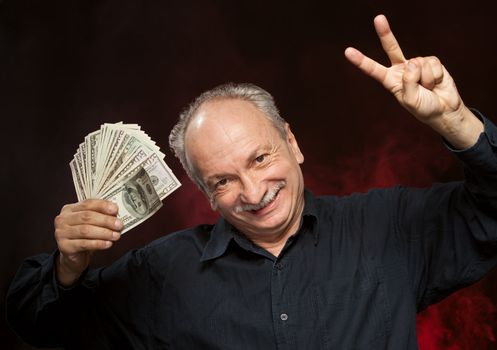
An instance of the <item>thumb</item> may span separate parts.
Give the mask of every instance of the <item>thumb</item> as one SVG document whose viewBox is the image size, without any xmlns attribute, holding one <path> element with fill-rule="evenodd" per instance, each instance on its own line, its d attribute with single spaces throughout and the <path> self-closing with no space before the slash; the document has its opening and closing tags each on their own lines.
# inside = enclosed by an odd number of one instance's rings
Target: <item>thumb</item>
<svg viewBox="0 0 497 350">
<path fill-rule="evenodd" d="M 406 105 L 410 107 L 415 107 L 416 102 L 418 98 L 418 91 L 420 87 L 419 83 L 421 76 L 421 69 L 415 60 L 412 59 L 405 63 L 406 67 L 404 71 L 403 78 L 403 88 L 404 92 L 403 96 L 403 100 Z"/>
</svg>

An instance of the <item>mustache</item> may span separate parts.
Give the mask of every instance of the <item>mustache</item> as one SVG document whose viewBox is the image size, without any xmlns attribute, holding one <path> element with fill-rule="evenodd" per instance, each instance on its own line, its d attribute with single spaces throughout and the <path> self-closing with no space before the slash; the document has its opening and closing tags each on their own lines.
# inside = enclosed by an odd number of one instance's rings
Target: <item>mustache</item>
<svg viewBox="0 0 497 350">
<path fill-rule="evenodd" d="M 282 180 L 277 183 L 269 190 L 265 194 L 259 203 L 255 204 L 244 204 L 236 206 L 234 209 L 235 212 L 238 213 L 245 211 L 254 211 L 259 210 L 263 208 L 273 201 L 277 194 L 282 188 L 286 186 L 286 182 Z"/>
</svg>

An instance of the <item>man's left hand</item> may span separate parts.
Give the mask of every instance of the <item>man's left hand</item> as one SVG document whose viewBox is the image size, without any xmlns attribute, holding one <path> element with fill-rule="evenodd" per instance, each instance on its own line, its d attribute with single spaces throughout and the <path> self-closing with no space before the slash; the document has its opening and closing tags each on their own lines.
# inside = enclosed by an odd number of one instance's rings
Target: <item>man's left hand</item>
<svg viewBox="0 0 497 350">
<path fill-rule="evenodd" d="M 386 67 L 366 56 L 356 49 L 350 47 L 345 50 L 345 56 L 366 74 L 379 82 L 396 97 L 400 104 L 415 116 L 420 121 L 427 124 L 443 136 L 454 146 L 458 148 L 466 148 L 474 145 L 483 129 L 483 125 L 464 104 L 458 92 L 453 79 L 437 57 L 432 56 L 426 57 L 419 57 L 407 60 L 404 55 L 395 37 L 392 32 L 385 16 L 379 15 L 374 20 L 374 25 L 382 45 L 391 63 L 391 67 Z"/>
</svg>

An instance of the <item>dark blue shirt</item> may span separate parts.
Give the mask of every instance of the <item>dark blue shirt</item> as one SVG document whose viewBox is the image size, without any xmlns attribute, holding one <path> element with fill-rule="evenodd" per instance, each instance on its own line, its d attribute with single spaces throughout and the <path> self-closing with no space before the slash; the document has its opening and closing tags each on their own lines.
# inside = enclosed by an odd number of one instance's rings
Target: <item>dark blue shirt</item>
<svg viewBox="0 0 497 350">
<path fill-rule="evenodd" d="M 342 197 L 316 197 L 305 191 L 305 207 L 299 231 L 289 239 L 278 257 L 255 245 L 222 218 L 213 226 L 203 225 L 166 236 L 141 249 L 130 252 L 108 267 L 88 272 L 75 288 L 61 289 L 54 278 L 54 260 L 57 254 L 32 257 L 24 262 L 9 290 L 7 310 L 10 323 L 25 340 L 33 344 L 52 346 L 64 345 L 72 349 L 411 349 L 417 349 L 416 328 L 416 313 L 458 289 L 475 282 L 497 264 L 497 128 L 483 117 L 485 128 L 476 145 L 464 151 L 453 151 L 464 164 L 467 181 L 435 185 L 427 190 L 398 187 Z"/>
</svg>

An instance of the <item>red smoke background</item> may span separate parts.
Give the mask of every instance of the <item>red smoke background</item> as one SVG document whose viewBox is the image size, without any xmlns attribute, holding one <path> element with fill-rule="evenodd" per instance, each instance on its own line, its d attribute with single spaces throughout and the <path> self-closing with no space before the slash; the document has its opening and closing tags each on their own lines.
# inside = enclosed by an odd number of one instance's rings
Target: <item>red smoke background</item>
<svg viewBox="0 0 497 350">
<path fill-rule="evenodd" d="M 462 172 L 455 158 L 446 150 L 439 137 L 411 117 L 383 88 L 360 73 L 345 60 L 342 50 L 351 45 L 387 65 L 386 59 L 373 29 L 372 20 L 379 13 L 386 14 L 406 56 L 437 55 L 454 78 L 466 104 L 475 107 L 496 123 L 495 84 L 497 77 L 497 34 L 492 4 L 448 1 L 424 2 L 403 2 L 390 0 L 332 2 L 323 0 L 281 1 L 185 0 L 181 2 L 163 2 L 120 0 L 53 1 L 0 0 L 0 112 L 4 146 L 0 171 L 2 183 L 2 226 L 0 264 L 0 289 L 4 294 L 18 266 L 25 257 L 54 250 L 53 221 L 63 204 L 76 200 L 68 164 L 83 137 L 105 122 L 139 123 L 167 154 L 166 160 L 184 185 L 164 201 L 164 207 L 154 216 L 125 235 L 111 250 L 95 255 L 94 267 L 109 264 L 130 249 L 138 248 L 163 235 L 185 227 L 216 220 L 207 202 L 185 176 L 178 162 L 168 150 L 167 137 L 181 109 L 201 91 L 227 81 L 252 82 L 265 88 L 274 95 L 282 115 L 288 120 L 306 158 L 303 168 L 306 185 L 316 194 L 345 194 L 394 185 L 421 186 L 461 179 Z M 497 349 L 497 274 L 495 270 L 480 282 L 456 293 L 418 315 L 418 336 L 420 348 L 425 350 Z M 32 349 L 16 338 L 2 318 L 0 322 L 1 347 L 5 349 Z M 3 297 L 0 312 L 4 313 Z"/>
</svg>

